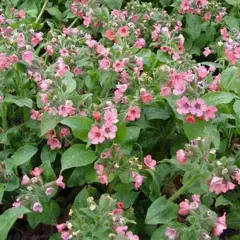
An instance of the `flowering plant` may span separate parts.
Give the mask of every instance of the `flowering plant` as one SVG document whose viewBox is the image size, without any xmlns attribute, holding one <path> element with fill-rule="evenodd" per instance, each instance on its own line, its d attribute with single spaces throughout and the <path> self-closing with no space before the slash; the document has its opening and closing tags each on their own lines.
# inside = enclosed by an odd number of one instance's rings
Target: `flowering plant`
<svg viewBox="0 0 240 240">
<path fill-rule="evenodd" d="M 127 1 L 97 0 L 38 1 L 34 0 L 1 1 L 0 20 L 0 210 L 0 240 L 16 237 L 21 238 L 38 236 L 52 240 L 87 239 L 101 239 L 132 240 L 147 239 L 156 240 L 239 239 L 239 220 L 240 166 L 239 141 L 240 105 L 239 64 L 240 54 L 239 11 L 240 7 L 238 1 L 192 0 Z M 21 229 L 19 234 L 15 229 Z"/>
</svg>

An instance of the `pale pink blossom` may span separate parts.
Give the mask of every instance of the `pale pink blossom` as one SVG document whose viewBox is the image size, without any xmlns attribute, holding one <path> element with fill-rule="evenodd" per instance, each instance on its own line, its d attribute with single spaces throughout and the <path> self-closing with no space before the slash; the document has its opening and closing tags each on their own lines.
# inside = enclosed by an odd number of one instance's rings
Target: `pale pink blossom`
<svg viewBox="0 0 240 240">
<path fill-rule="evenodd" d="M 234 176 L 233 174 L 232 178 L 237 181 L 240 186 L 240 169 L 238 168 L 234 170 Z"/>
<path fill-rule="evenodd" d="M 35 167 L 34 170 L 33 170 L 30 172 L 32 176 L 36 177 L 40 176 L 43 172 L 43 169 L 38 167 Z"/>
<path fill-rule="evenodd" d="M 40 121 L 42 118 L 42 113 L 39 111 L 33 110 L 33 108 L 30 112 L 30 117 L 33 121 L 34 120 Z"/>
<path fill-rule="evenodd" d="M 117 136 L 116 135 L 118 129 L 116 125 L 114 125 L 110 122 L 106 122 L 103 126 L 102 128 L 103 128 L 105 138 L 108 139 L 113 139 Z"/>
<path fill-rule="evenodd" d="M 140 240 L 138 236 L 133 234 L 131 231 L 128 231 L 125 236 L 128 240 Z"/>
<path fill-rule="evenodd" d="M 115 34 L 114 30 L 107 30 L 105 33 L 106 38 L 108 38 L 110 40 L 114 40 L 115 38 Z"/>
<path fill-rule="evenodd" d="M 223 232 L 223 231 L 227 229 L 226 218 L 226 213 L 224 213 L 223 216 L 219 217 L 218 217 L 213 230 L 213 235 L 217 237 L 218 236 L 220 236 Z"/>
<path fill-rule="evenodd" d="M 43 213 L 41 212 L 43 212 L 43 208 L 41 204 L 39 202 L 35 202 L 33 205 L 32 210 L 35 212 Z"/>
<path fill-rule="evenodd" d="M 211 192 L 215 192 L 218 196 L 218 194 L 227 192 L 227 190 L 226 186 L 223 182 L 223 178 L 222 178 L 215 176 L 214 176 L 210 182 L 209 187 L 209 191 Z"/>
<path fill-rule="evenodd" d="M 136 48 L 140 49 L 144 47 L 145 47 L 145 39 L 143 38 L 139 38 L 141 39 L 136 40 L 135 45 Z"/>
<path fill-rule="evenodd" d="M 63 181 L 63 176 L 60 175 L 56 181 L 56 185 L 62 188 L 63 190 L 65 187 L 65 183 Z"/>
<path fill-rule="evenodd" d="M 152 159 L 152 156 L 150 155 L 146 155 L 148 156 L 144 157 L 144 163 L 147 167 L 151 169 L 155 169 L 156 164 L 157 164 L 156 160 Z"/>
<path fill-rule="evenodd" d="M 53 194 L 54 190 L 54 188 L 52 187 L 48 187 L 45 191 L 46 196 L 49 196 Z"/>
<path fill-rule="evenodd" d="M 215 118 L 216 117 L 216 113 L 218 110 L 215 106 L 209 105 L 211 106 L 207 106 L 207 108 L 204 113 L 204 118 L 207 122 L 208 121 Z"/>
<path fill-rule="evenodd" d="M 167 236 L 169 240 L 175 240 L 176 234 L 176 230 L 173 228 L 167 227 L 165 232 L 165 236 Z"/>
<path fill-rule="evenodd" d="M 100 182 L 101 183 L 105 185 L 108 185 L 108 175 L 106 174 L 102 174 L 104 175 L 100 175 L 99 174 L 98 179 Z"/>
<path fill-rule="evenodd" d="M 70 135 L 70 131 L 69 128 L 61 128 L 59 136 L 63 138 L 64 137 L 66 137 Z"/>
<path fill-rule="evenodd" d="M 126 117 L 127 121 L 134 121 L 140 118 L 141 116 L 141 110 L 140 108 L 136 106 L 133 106 L 128 109 L 127 118 Z"/>
<path fill-rule="evenodd" d="M 160 94 L 162 94 L 160 95 L 166 97 L 171 95 L 171 88 L 169 87 L 162 87 L 161 90 Z"/>
<path fill-rule="evenodd" d="M 184 201 L 180 202 L 179 207 L 180 208 L 178 212 L 180 212 L 178 213 L 185 216 L 189 214 L 190 208 L 189 200 L 185 199 Z"/>
<path fill-rule="evenodd" d="M 193 101 L 192 101 L 191 105 L 191 109 L 190 110 L 191 114 L 197 116 L 197 117 L 201 117 L 207 109 L 207 105 L 205 103 L 203 99 L 199 98 L 200 99 L 197 99 Z"/>
<path fill-rule="evenodd" d="M 153 97 L 152 94 L 144 89 L 142 89 L 140 90 L 141 94 L 141 101 L 146 104 L 152 102 L 153 101 Z"/>
<path fill-rule="evenodd" d="M 124 70 L 125 66 L 123 62 L 124 61 L 116 60 L 113 64 L 114 71 L 117 72 L 122 72 Z"/>
<path fill-rule="evenodd" d="M 123 26 L 119 28 L 118 31 L 118 35 L 121 37 L 127 37 L 129 34 L 129 27 L 127 26 Z"/>
<path fill-rule="evenodd" d="M 24 52 L 23 52 L 22 56 L 23 60 L 31 66 L 32 64 L 33 59 L 34 61 L 34 55 L 32 51 L 28 50 Z"/>
<path fill-rule="evenodd" d="M 60 149 L 61 147 L 61 142 L 56 138 L 50 138 L 52 139 L 48 139 L 47 144 L 48 145 L 50 146 L 51 150 Z"/>
<path fill-rule="evenodd" d="M 115 232 L 118 234 L 125 234 L 127 232 L 128 228 L 128 226 L 124 225 L 126 226 L 119 226 L 115 227 Z"/>
<path fill-rule="evenodd" d="M 201 79 L 201 80 L 207 77 L 208 73 L 208 69 L 207 71 L 206 67 L 202 66 L 198 66 L 200 67 L 196 67 L 196 68 L 198 75 L 199 79 Z"/>
<path fill-rule="evenodd" d="M 212 50 L 208 47 L 206 48 L 204 48 L 203 54 L 205 57 L 209 56 L 212 52 Z"/>
<path fill-rule="evenodd" d="M 56 225 L 56 227 L 58 231 L 58 232 L 62 232 L 63 230 L 67 228 L 67 224 L 65 223 L 60 224 Z"/>
<path fill-rule="evenodd" d="M 103 174 L 105 167 L 103 164 L 95 164 L 94 169 L 95 169 L 97 174 L 99 175 L 103 175 Z"/>
<path fill-rule="evenodd" d="M 25 173 L 22 179 L 21 184 L 22 185 L 28 185 L 30 183 L 30 179 Z"/>
<path fill-rule="evenodd" d="M 190 113 L 190 110 L 191 106 L 190 102 L 188 98 L 184 96 L 185 97 L 183 97 L 180 99 L 176 101 L 177 107 L 177 112 L 182 115 L 184 115 Z"/>
<path fill-rule="evenodd" d="M 187 163 L 185 162 L 189 159 L 188 158 L 185 151 L 182 149 L 178 150 L 176 153 L 176 157 L 177 161 L 181 163 L 182 164 Z"/>
<path fill-rule="evenodd" d="M 88 137 L 92 144 L 99 144 L 104 142 L 105 138 L 104 134 L 105 134 L 104 130 L 103 129 L 98 127 L 99 126 L 93 126 L 89 132 L 88 135 Z"/>
<path fill-rule="evenodd" d="M 106 57 L 104 58 L 103 59 L 99 61 L 99 66 L 101 69 L 108 70 L 110 68 L 111 64 L 109 58 Z"/>
<path fill-rule="evenodd" d="M 132 174 L 134 179 L 134 188 L 137 190 L 140 188 L 143 183 L 143 176 L 137 173 L 133 172 Z"/>
</svg>

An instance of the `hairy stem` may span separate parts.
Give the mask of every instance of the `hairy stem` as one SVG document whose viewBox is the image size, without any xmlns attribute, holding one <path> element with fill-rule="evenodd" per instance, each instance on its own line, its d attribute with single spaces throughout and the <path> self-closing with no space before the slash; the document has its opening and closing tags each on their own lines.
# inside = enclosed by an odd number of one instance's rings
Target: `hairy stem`
<svg viewBox="0 0 240 240">
<path fill-rule="evenodd" d="M 36 23 L 38 23 L 45 10 L 46 6 L 47 8 L 48 0 L 45 0 L 45 1 L 41 10 L 38 17 L 37 18 L 35 22 Z"/>
<path fill-rule="evenodd" d="M 198 178 L 200 178 L 201 175 L 197 175 L 195 176 L 186 183 L 176 192 L 169 198 L 170 201 L 174 201 L 175 200 L 182 194 L 192 185 L 193 185 Z"/>
</svg>

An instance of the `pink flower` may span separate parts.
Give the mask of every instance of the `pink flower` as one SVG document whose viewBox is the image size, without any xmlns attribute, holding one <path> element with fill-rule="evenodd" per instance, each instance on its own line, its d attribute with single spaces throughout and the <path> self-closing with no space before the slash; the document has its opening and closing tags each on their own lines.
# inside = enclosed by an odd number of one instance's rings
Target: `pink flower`
<svg viewBox="0 0 240 240">
<path fill-rule="evenodd" d="M 134 172 L 132 173 L 134 180 L 134 186 L 137 191 L 141 186 L 143 183 L 143 176 Z"/>
<path fill-rule="evenodd" d="M 167 87 L 162 87 L 161 89 L 161 93 L 160 94 L 165 97 L 172 95 L 171 94 L 171 88 Z"/>
<path fill-rule="evenodd" d="M 210 21 L 211 19 L 211 13 L 207 12 L 207 14 L 206 12 L 203 18 L 206 22 Z"/>
<path fill-rule="evenodd" d="M 49 139 L 57 137 L 56 136 L 56 132 L 53 128 L 53 130 L 49 130 L 46 135 L 46 138 Z"/>
<path fill-rule="evenodd" d="M 110 40 L 114 40 L 115 38 L 115 32 L 112 30 L 107 30 L 105 33 L 106 38 L 108 38 Z"/>
<path fill-rule="evenodd" d="M 60 149 L 61 147 L 61 142 L 56 138 L 50 138 L 52 139 L 48 139 L 47 144 L 48 145 L 50 146 L 51 150 Z"/>
<path fill-rule="evenodd" d="M 156 160 L 153 160 L 151 155 L 146 155 L 148 156 L 144 157 L 144 163 L 147 167 L 151 169 L 155 169 L 156 164 L 157 164 Z"/>
<path fill-rule="evenodd" d="M 117 72 L 122 72 L 124 70 L 125 66 L 123 62 L 124 61 L 116 60 L 113 64 L 114 71 Z"/>
<path fill-rule="evenodd" d="M 176 157 L 177 161 L 181 163 L 181 164 L 185 164 L 188 159 L 188 158 L 185 151 L 182 149 L 178 150 L 176 153 Z"/>
<path fill-rule="evenodd" d="M 191 105 L 191 109 L 190 110 L 191 114 L 197 116 L 197 117 L 201 117 L 207 109 L 207 105 L 205 103 L 203 99 L 199 98 L 200 99 L 197 99 L 193 101 L 192 101 Z"/>
<path fill-rule="evenodd" d="M 165 232 L 165 236 L 167 236 L 169 240 L 174 240 L 176 236 L 176 230 L 172 228 L 168 227 L 167 227 Z"/>
<path fill-rule="evenodd" d="M 30 112 L 30 117 L 33 121 L 34 120 L 40 121 L 42 118 L 42 113 L 39 112 L 41 111 L 37 111 L 32 109 Z"/>
<path fill-rule="evenodd" d="M 123 26 L 119 28 L 118 31 L 118 35 L 121 37 L 127 37 L 129 34 L 129 27 L 127 26 Z"/>
<path fill-rule="evenodd" d="M 142 102 L 146 104 L 147 103 L 148 103 L 152 102 L 153 98 L 152 94 L 148 92 L 144 89 L 139 90 L 141 91 L 141 98 Z"/>
<path fill-rule="evenodd" d="M 179 206 L 180 208 L 178 212 L 180 212 L 178 213 L 185 216 L 189 214 L 190 208 L 189 200 L 186 199 L 180 203 Z"/>
<path fill-rule="evenodd" d="M 43 104 L 47 104 L 48 102 L 48 95 L 46 94 L 40 94 L 41 100 Z"/>
<path fill-rule="evenodd" d="M 237 181 L 240 186 L 240 170 L 238 167 L 236 170 L 235 168 L 234 175 L 233 174 L 232 178 Z"/>
<path fill-rule="evenodd" d="M 0 103 L 4 102 L 3 101 L 3 96 L 0 95 Z"/>
<path fill-rule="evenodd" d="M 53 56 L 54 52 L 54 50 L 52 46 L 51 45 L 47 45 L 45 49 L 46 49 L 46 51 L 49 56 Z"/>
<path fill-rule="evenodd" d="M 32 176 L 36 177 L 40 176 L 43 172 L 43 169 L 38 167 L 35 167 L 34 170 L 33 170 L 30 172 Z"/>
<path fill-rule="evenodd" d="M 209 188 L 210 192 L 215 192 L 218 196 L 218 194 L 227 192 L 227 190 L 226 186 L 223 182 L 223 178 L 220 178 L 216 176 L 214 176 L 210 182 Z"/>
<path fill-rule="evenodd" d="M 186 117 L 185 118 L 184 120 L 189 123 L 192 124 L 196 122 L 196 120 L 194 116 L 192 115 L 190 115 Z"/>
<path fill-rule="evenodd" d="M 99 182 L 105 185 L 108 185 L 108 175 L 107 174 L 103 174 L 103 175 L 98 176 L 98 180 L 101 181 Z"/>
<path fill-rule="evenodd" d="M 119 121 L 118 118 L 117 110 L 114 108 L 110 109 L 107 109 L 104 114 L 104 121 L 107 122 L 111 122 L 113 124 L 117 123 Z"/>
<path fill-rule="evenodd" d="M 62 232 L 66 227 L 67 229 L 67 224 L 63 223 L 61 224 L 56 225 L 56 227 L 58 231 L 58 232 Z"/>
<path fill-rule="evenodd" d="M 139 238 L 136 234 L 135 236 L 131 231 L 128 231 L 125 236 L 128 240 L 139 240 Z"/>
<path fill-rule="evenodd" d="M 59 136 L 63 138 L 64 137 L 66 137 L 70 135 L 70 131 L 69 128 L 61 128 Z"/>
<path fill-rule="evenodd" d="M 118 234 L 125 234 L 127 232 L 128 228 L 128 226 L 124 225 L 126 226 L 119 226 L 115 227 L 115 232 Z"/>
<path fill-rule="evenodd" d="M 227 229 L 226 218 L 226 213 L 224 213 L 223 216 L 219 217 L 218 217 L 213 230 L 213 235 L 217 237 L 218 236 L 220 236 L 223 232 L 223 231 Z"/>
<path fill-rule="evenodd" d="M 70 101 L 66 101 L 65 105 L 60 105 L 58 108 L 58 112 L 59 116 L 66 117 L 70 115 L 76 114 L 75 113 L 76 109 L 73 106 L 72 102 Z"/>
<path fill-rule="evenodd" d="M 106 57 L 104 58 L 103 59 L 99 61 L 99 66 L 101 69 L 108 70 L 110 68 L 111 64 L 109 58 Z"/>
<path fill-rule="evenodd" d="M 110 122 L 106 122 L 103 126 L 104 135 L 106 139 L 113 139 L 117 136 L 116 135 L 117 130 L 118 130 L 116 125 L 114 125 Z"/>
<path fill-rule="evenodd" d="M 135 43 L 135 47 L 139 49 L 143 48 L 144 46 L 145 48 L 145 39 L 143 38 L 138 39 Z"/>
<path fill-rule="evenodd" d="M 41 212 L 43 212 L 43 208 L 41 204 L 39 202 L 35 202 L 33 205 L 32 210 L 35 212 L 43 213 Z"/>
<path fill-rule="evenodd" d="M 65 183 L 63 181 L 63 176 L 60 175 L 56 181 L 56 185 L 62 188 L 63 190 L 65 187 Z"/>
<path fill-rule="evenodd" d="M 70 240 L 71 238 L 71 233 L 69 231 L 65 231 L 61 233 L 61 236 L 62 240 Z"/>
<path fill-rule="evenodd" d="M 180 99 L 176 101 L 177 107 L 177 112 L 182 115 L 184 115 L 190 113 L 190 106 L 191 106 L 190 102 L 188 98 L 184 96 L 185 97 L 183 97 Z"/>
<path fill-rule="evenodd" d="M 200 195 L 192 195 L 192 198 L 194 202 L 199 203 L 201 202 L 200 197 Z"/>
<path fill-rule="evenodd" d="M 99 175 L 103 175 L 103 174 L 105 167 L 103 164 L 97 164 L 94 166 L 94 170 L 95 169 L 97 174 Z"/>
<path fill-rule="evenodd" d="M 48 187 L 45 191 L 46 196 L 50 196 L 54 191 L 54 188 L 52 187 Z"/>
<path fill-rule="evenodd" d="M 198 75 L 200 79 L 205 79 L 203 78 L 207 77 L 208 73 L 208 69 L 207 71 L 206 67 L 202 66 L 200 66 L 196 68 Z"/>
<path fill-rule="evenodd" d="M 30 179 L 25 173 L 22 179 L 21 184 L 22 185 L 28 185 L 30 183 Z"/>
<path fill-rule="evenodd" d="M 206 49 L 205 47 L 203 53 L 205 57 L 209 56 L 212 52 L 212 51 L 208 46 Z"/>
<path fill-rule="evenodd" d="M 207 106 L 207 108 L 204 113 L 204 118 L 207 122 L 208 121 L 215 118 L 216 117 L 215 113 L 219 110 L 217 108 L 211 105 L 209 106 Z"/>
<path fill-rule="evenodd" d="M 104 133 L 105 135 L 105 133 L 103 129 L 98 127 L 99 126 L 94 126 L 94 128 L 93 126 L 88 134 L 88 137 L 92 144 L 96 144 L 103 143 L 105 139 Z"/>
<path fill-rule="evenodd" d="M 19 10 L 18 15 L 19 18 L 24 19 L 26 18 L 26 12 L 23 10 Z"/>
<path fill-rule="evenodd" d="M 32 51 L 26 50 L 28 51 L 23 52 L 22 56 L 23 60 L 31 66 L 32 64 L 33 58 L 34 60 L 34 55 Z"/>
<path fill-rule="evenodd" d="M 37 33 L 35 33 L 34 37 L 31 38 L 31 45 L 34 47 L 38 44 L 43 40 L 43 33 L 41 32 Z"/>
<path fill-rule="evenodd" d="M 128 109 L 127 118 L 126 117 L 127 121 L 134 121 L 140 118 L 141 116 L 141 110 L 140 108 L 136 106 L 133 106 Z"/>
</svg>

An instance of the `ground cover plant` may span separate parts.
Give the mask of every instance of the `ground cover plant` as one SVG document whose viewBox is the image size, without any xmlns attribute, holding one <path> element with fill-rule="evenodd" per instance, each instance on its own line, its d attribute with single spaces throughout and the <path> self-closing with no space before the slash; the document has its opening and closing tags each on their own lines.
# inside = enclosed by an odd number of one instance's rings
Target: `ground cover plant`
<svg viewBox="0 0 240 240">
<path fill-rule="evenodd" d="M 1 0 L 0 5 L 0 191 L 0 240 L 10 239 L 91 240 L 177 240 L 240 239 L 240 33 L 240 2 L 236 0 L 163 0 L 141 1 L 107 0 Z"/>
</svg>

